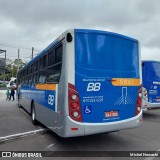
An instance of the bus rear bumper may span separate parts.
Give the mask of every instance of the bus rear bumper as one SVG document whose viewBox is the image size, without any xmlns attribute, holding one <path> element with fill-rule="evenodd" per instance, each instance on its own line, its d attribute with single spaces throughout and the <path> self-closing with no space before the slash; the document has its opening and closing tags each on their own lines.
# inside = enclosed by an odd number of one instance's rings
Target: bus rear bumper
<svg viewBox="0 0 160 160">
<path fill-rule="evenodd" d="M 125 120 L 115 122 L 103 123 L 95 124 L 91 124 L 85 123 L 84 127 L 85 129 L 85 135 L 95 134 L 99 133 L 103 133 L 115 131 L 126 129 L 133 128 L 140 126 L 142 123 L 142 109 L 141 112 L 135 117 Z"/>
<path fill-rule="evenodd" d="M 160 103 L 151 103 L 147 101 L 143 100 L 142 103 L 142 109 L 160 109 Z"/>
<path fill-rule="evenodd" d="M 103 123 L 82 123 L 76 122 L 72 120 L 68 117 L 66 117 L 67 121 L 65 128 L 66 128 L 65 133 L 63 136 L 64 137 L 69 137 L 82 136 L 94 134 L 103 133 L 111 132 L 120 130 L 132 128 L 139 127 L 142 123 L 142 109 L 141 112 L 136 116 L 132 118 L 125 120 L 113 122 Z"/>
</svg>

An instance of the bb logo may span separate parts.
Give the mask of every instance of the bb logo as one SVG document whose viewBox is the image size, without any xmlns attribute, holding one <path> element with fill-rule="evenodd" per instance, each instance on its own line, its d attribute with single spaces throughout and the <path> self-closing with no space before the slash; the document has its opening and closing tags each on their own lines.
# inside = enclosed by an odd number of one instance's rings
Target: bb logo
<svg viewBox="0 0 160 160">
<path fill-rule="evenodd" d="M 88 83 L 87 90 L 88 91 L 99 91 L 101 86 L 101 83 Z"/>
<path fill-rule="evenodd" d="M 48 104 L 50 105 L 54 105 L 54 95 L 49 95 L 48 98 Z"/>
</svg>

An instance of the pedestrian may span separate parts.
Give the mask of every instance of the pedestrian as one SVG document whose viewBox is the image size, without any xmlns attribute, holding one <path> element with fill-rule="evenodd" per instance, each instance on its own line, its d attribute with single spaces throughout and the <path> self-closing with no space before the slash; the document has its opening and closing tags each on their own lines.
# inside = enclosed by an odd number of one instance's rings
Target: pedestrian
<svg viewBox="0 0 160 160">
<path fill-rule="evenodd" d="M 13 97 L 13 102 L 15 100 L 15 96 L 14 98 L 15 92 L 15 86 L 13 85 L 11 85 L 11 91 L 9 100 L 11 100 L 11 97 Z"/>
<path fill-rule="evenodd" d="M 6 100 L 9 100 L 10 96 L 10 92 L 9 88 L 7 88 L 6 95 Z"/>
</svg>

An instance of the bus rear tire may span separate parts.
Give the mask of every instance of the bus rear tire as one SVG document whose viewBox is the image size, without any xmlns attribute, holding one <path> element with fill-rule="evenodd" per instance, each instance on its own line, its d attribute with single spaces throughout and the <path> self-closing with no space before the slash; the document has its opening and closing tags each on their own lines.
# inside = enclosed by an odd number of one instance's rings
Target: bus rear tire
<svg viewBox="0 0 160 160">
<path fill-rule="evenodd" d="M 19 98 L 18 100 L 18 103 L 17 104 L 18 108 L 22 108 L 22 107 L 19 102 Z"/>
<path fill-rule="evenodd" d="M 17 104 L 18 108 L 22 108 L 22 107 L 19 102 L 20 100 L 19 94 L 17 97 L 18 97 L 18 103 Z"/>
<path fill-rule="evenodd" d="M 36 115 L 35 106 L 33 102 L 31 110 L 31 116 L 33 125 L 37 125 Z"/>
</svg>

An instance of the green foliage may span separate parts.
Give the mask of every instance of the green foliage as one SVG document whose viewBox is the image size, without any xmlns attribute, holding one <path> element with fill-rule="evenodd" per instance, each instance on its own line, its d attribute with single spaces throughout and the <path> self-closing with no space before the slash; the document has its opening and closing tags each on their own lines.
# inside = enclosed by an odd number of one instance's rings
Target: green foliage
<svg viewBox="0 0 160 160">
<path fill-rule="evenodd" d="M 6 87 L 8 85 L 4 84 L 0 84 L 0 87 Z"/>
<path fill-rule="evenodd" d="M 6 76 L 7 78 L 5 79 L 10 79 L 12 77 L 16 77 L 17 75 L 17 71 L 18 63 L 19 62 L 19 70 L 24 66 L 25 66 L 26 63 L 23 62 L 22 59 L 19 59 L 20 60 L 18 61 L 18 59 L 13 60 L 15 61 L 13 61 L 9 64 L 7 64 L 7 70 L 11 72 L 8 74 L 6 74 Z M 3 73 L 1 73 L 0 78 L 1 79 L 3 79 Z"/>
</svg>

